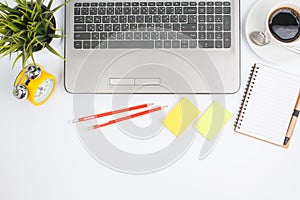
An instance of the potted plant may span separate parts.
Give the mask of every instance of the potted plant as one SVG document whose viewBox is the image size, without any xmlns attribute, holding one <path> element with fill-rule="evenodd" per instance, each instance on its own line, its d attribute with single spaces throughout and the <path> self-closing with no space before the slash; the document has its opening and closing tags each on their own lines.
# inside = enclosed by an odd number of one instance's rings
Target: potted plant
<svg viewBox="0 0 300 200">
<path fill-rule="evenodd" d="M 54 54 L 64 59 L 50 44 L 53 38 L 61 38 L 64 36 L 54 33 L 57 31 L 54 13 L 70 1 L 65 2 L 52 9 L 51 8 L 53 0 L 49 0 L 47 5 L 44 4 L 46 0 L 13 0 L 17 6 L 11 7 L 6 3 L 0 3 L 0 56 L 6 56 L 15 53 L 17 54 L 13 63 L 12 67 L 14 67 L 18 60 L 22 59 L 22 68 L 26 67 L 26 61 L 30 58 L 35 65 L 34 53 L 45 48 Z"/>
</svg>

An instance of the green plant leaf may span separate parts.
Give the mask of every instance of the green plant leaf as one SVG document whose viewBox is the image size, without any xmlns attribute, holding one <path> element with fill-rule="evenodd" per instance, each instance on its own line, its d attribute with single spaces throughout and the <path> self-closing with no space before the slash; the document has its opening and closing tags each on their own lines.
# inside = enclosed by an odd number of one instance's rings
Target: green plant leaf
<svg viewBox="0 0 300 200">
<path fill-rule="evenodd" d="M 13 70 L 17 62 L 21 57 L 22 59 L 22 53 L 20 54 L 18 54 L 13 63 L 12 68 Z"/>
<path fill-rule="evenodd" d="M 59 5 L 53 9 L 52 10 L 53 13 L 60 9 L 60 8 L 64 6 L 72 0 L 68 0 L 63 3 Z"/>
<path fill-rule="evenodd" d="M 55 55 L 59 57 L 64 60 L 66 59 L 62 56 L 55 50 L 47 43 L 46 42 L 45 46 L 47 49 Z"/>
<path fill-rule="evenodd" d="M 63 38 L 64 36 L 63 35 L 53 34 L 48 34 L 49 37 L 54 38 Z"/>
</svg>

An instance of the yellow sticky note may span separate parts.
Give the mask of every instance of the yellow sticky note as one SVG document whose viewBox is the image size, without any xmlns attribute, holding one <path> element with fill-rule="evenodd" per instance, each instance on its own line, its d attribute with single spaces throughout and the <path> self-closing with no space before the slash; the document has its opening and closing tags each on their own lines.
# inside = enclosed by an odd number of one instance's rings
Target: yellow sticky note
<svg viewBox="0 0 300 200">
<path fill-rule="evenodd" d="M 195 129 L 202 134 L 205 138 L 209 140 L 213 140 L 219 133 L 232 117 L 232 114 L 228 111 L 220 104 L 218 102 L 214 102 L 200 118 L 196 123 L 194 126 Z"/>
<path fill-rule="evenodd" d="M 180 102 L 174 106 L 174 107 L 167 115 L 163 121 L 163 123 L 175 136 L 179 136 L 194 120 L 200 113 L 201 111 L 192 103 L 186 98 L 182 98 Z"/>
</svg>

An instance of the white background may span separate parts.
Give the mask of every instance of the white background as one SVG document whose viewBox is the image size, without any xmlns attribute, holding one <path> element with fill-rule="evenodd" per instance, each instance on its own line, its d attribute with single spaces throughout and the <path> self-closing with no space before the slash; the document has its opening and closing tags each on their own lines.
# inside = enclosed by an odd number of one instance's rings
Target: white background
<svg viewBox="0 0 300 200">
<path fill-rule="evenodd" d="M 40 107 L 34 107 L 29 102 L 16 100 L 12 95 L 12 86 L 20 68 L 11 69 L 12 62 L 5 58 L 1 58 L 0 63 L 0 181 L 0 200 L 59 200 L 68 199 L 79 200 L 88 199 L 92 200 L 101 199 L 150 199 L 205 199 L 218 200 L 222 199 L 239 200 L 268 199 L 277 200 L 281 199 L 298 200 L 300 196 L 299 184 L 300 176 L 300 127 L 298 122 L 289 150 L 284 149 L 234 133 L 233 128 L 234 119 L 225 127 L 221 138 L 213 152 L 205 160 L 198 160 L 199 152 L 204 141 L 203 137 L 199 134 L 191 147 L 181 159 L 171 166 L 161 171 L 152 174 L 142 175 L 134 175 L 119 173 L 104 166 L 97 162 L 84 148 L 73 125 L 67 123 L 73 116 L 73 96 L 65 92 L 63 85 L 63 61 L 43 51 L 37 54 L 38 61 L 58 78 L 58 86 L 52 98 L 44 105 Z M 226 107 L 236 116 L 250 68 L 256 62 L 272 65 L 254 54 L 246 43 L 244 31 L 245 17 L 256 0 L 243 0 L 242 5 L 242 82 L 241 89 L 236 95 L 226 95 Z M 300 74 L 300 65 L 295 63 L 294 65 L 276 65 L 292 73 Z M 110 110 L 109 103 L 110 95 L 96 97 L 102 100 L 103 104 L 102 110 Z M 206 100 L 202 105 L 208 106 L 210 97 L 198 95 L 199 102 Z M 62 43 L 56 40 L 53 44 L 62 52 Z M 147 101 L 146 95 L 141 102 L 137 100 L 136 104 Z M 300 59 L 295 54 L 295 59 Z"/>
</svg>

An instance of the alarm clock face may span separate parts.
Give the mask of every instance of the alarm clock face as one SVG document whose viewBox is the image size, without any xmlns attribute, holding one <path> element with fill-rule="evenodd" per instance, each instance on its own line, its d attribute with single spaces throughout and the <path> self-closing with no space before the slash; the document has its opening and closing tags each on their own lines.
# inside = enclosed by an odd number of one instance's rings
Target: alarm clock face
<svg viewBox="0 0 300 200">
<path fill-rule="evenodd" d="M 34 95 L 34 100 L 37 104 L 38 103 L 45 101 L 49 96 L 54 88 L 54 79 L 50 78 L 47 79 L 39 85 L 39 86 Z"/>
</svg>

